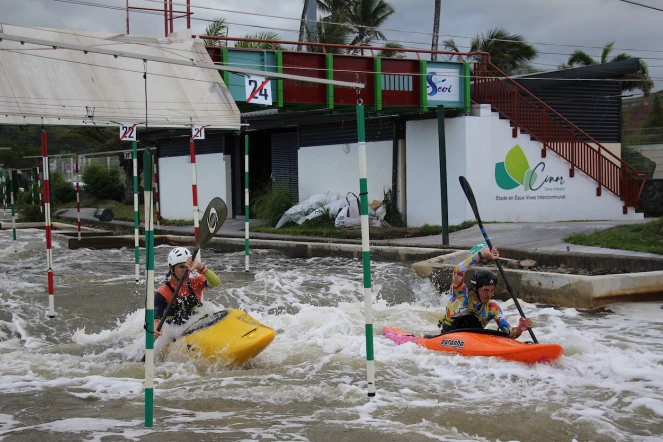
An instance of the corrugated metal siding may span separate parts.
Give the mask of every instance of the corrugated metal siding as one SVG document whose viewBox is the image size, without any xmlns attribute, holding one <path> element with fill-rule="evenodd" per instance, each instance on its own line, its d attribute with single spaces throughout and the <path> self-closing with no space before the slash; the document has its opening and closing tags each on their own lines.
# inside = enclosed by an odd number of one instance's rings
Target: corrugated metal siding
<svg viewBox="0 0 663 442">
<path fill-rule="evenodd" d="M 167 157 L 188 156 L 190 152 L 189 143 L 190 139 L 186 137 L 160 140 L 159 147 L 159 156 L 163 158 Z M 225 145 L 225 135 L 213 135 L 211 136 L 206 136 L 206 140 L 195 140 L 195 151 L 197 155 L 216 153 L 224 153 Z"/>
<path fill-rule="evenodd" d="M 619 82 L 605 82 L 595 81 L 593 82 L 575 82 L 561 87 L 533 92 L 539 98 L 597 141 L 603 143 L 621 143 L 621 90 Z"/>
<path fill-rule="evenodd" d="M 304 147 L 326 145 L 331 145 L 357 142 L 357 124 L 355 120 L 351 120 L 332 124 L 304 126 L 299 127 L 299 146 Z M 365 126 L 366 142 L 392 140 L 394 131 L 394 121 L 389 119 L 381 118 L 375 119 L 367 120 Z"/>
<path fill-rule="evenodd" d="M 298 183 L 298 136 L 297 132 L 273 134 L 271 141 L 272 177 L 274 185 L 287 185 L 294 200 L 299 202 Z"/>
</svg>

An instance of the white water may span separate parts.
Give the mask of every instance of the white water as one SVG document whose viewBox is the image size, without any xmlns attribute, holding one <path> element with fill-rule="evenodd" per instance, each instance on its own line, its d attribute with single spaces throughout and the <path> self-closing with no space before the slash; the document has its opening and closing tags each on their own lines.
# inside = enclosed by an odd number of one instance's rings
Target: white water
<svg viewBox="0 0 663 442">
<path fill-rule="evenodd" d="M 278 332 L 275 341 L 248 366 L 233 370 L 199 361 L 158 360 L 156 364 L 154 428 L 143 427 L 143 365 L 138 362 L 144 352 L 144 286 L 133 283 L 133 250 L 67 250 L 55 241 L 56 319 L 48 319 L 43 231 L 18 230 L 19 252 L 13 253 L 9 231 L 0 232 L 0 392 L 0 440 L 335 440 L 614 441 L 660 441 L 663 430 L 663 313 L 660 303 L 613 304 L 605 314 L 521 303 L 523 309 L 534 321 L 537 340 L 562 344 L 565 355 L 557 363 L 530 365 L 490 358 L 473 358 L 440 354 L 409 344 L 398 346 L 381 336 L 383 325 L 393 325 L 418 333 L 433 332 L 444 303 L 429 283 L 416 277 L 406 264 L 373 263 L 376 388 L 376 398 L 367 398 L 361 261 L 334 258 L 293 260 L 274 252 L 254 251 L 251 258 L 253 273 L 243 274 L 243 254 L 203 253 L 204 261 L 225 281 L 220 288 L 208 291 L 201 314 L 226 306 L 242 308 Z M 159 278 L 166 272 L 165 258 L 169 248 L 158 247 L 156 269 Z M 511 300 L 500 303 L 510 321 L 516 322 L 518 314 Z M 167 336 L 176 336 L 182 327 L 164 327 Z"/>
</svg>

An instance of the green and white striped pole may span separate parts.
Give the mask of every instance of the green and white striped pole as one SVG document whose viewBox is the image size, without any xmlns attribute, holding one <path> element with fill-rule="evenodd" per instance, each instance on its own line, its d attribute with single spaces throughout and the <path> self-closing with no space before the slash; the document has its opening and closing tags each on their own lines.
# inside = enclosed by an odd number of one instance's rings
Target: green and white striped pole
<svg viewBox="0 0 663 442">
<path fill-rule="evenodd" d="M 245 135 L 245 203 L 245 272 L 249 272 L 249 257 L 250 253 L 249 242 L 249 226 L 250 222 L 249 211 L 249 139 L 248 135 Z"/>
<path fill-rule="evenodd" d="M 357 109 L 358 147 L 359 159 L 361 215 L 362 250 L 363 272 L 365 307 L 366 349 L 367 363 L 367 374 L 368 396 L 371 397 L 375 396 L 374 350 L 373 341 L 372 286 L 371 280 L 369 232 L 368 213 L 368 198 L 367 167 L 365 137 L 365 122 L 363 105 L 359 102 Z"/>
<path fill-rule="evenodd" d="M 152 155 L 147 147 L 144 152 L 144 199 L 146 267 L 146 299 L 145 322 L 146 335 L 145 350 L 145 427 L 153 427 L 154 390 L 153 392 L 154 367 L 154 249 L 154 237 L 152 207 Z M 136 158 L 136 154 L 134 149 L 134 158 Z"/>
<path fill-rule="evenodd" d="M 139 201 L 138 194 L 139 190 L 138 179 L 138 160 L 137 141 L 132 142 L 133 153 L 132 151 L 133 173 L 134 201 L 134 240 L 135 248 L 134 252 L 135 256 L 135 280 L 137 284 L 139 281 L 140 269 L 139 228 L 140 224 L 139 213 Z M 152 182 L 151 175 L 149 181 Z M 151 162 L 151 155 L 150 160 Z"/>
<path fill-rule="evenodd" d="M 13 251 L 17 253 L 16 240 L 17 242 L 16 227 L 16 221 L 14 199 L 13 176 L 13 172 L 11 166 L 9 169 L 9 188 L 11 208 L 12 227 L 13 245 Z"/>
</svg>

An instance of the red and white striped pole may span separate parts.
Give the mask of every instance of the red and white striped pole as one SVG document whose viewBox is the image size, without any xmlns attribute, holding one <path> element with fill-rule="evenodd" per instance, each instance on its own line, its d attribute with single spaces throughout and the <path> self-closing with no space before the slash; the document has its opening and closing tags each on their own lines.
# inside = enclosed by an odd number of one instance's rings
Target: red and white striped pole
<svg viewBox="0 0 663 442">
<path fill-rule="evenodd" d="M 197 238 L 199 227 L 198 197 L 197 192 L 197 174 L 195 152 L 195 145 L 193 136 L 190 140 L 190 160 L 192 167 L 192 187 L 193 205 L 194 227 L 194 239 L 197 244 Z"/>
<path fill-rule="evenodd" d="M 47 272 L 49 308 L 48 316 L 51 318 L 55 317 L 54 300 L 54 289 L 53 266 L 52 244 L 51 225 L 50 202 L 49 164 L 48 155 L 47 135 L 44 129 L 42 130 L 41 140 L 42 144 L 42 162 L 44 181 L 44 198 L 45 220 L 46 243 L 47 253 Z"/>
<path fill-rule="evenodd" d="M 160 224 L 160 216 L 159 193 L 159 186 L 158 165 L 158 148 L 156 148 L 153 157 L 154 181 L 153 189 L 154 199 L 156 206 L 156 222 L 158 228 Z"/>
<path fill-rule="evenodd" d="M 81 241 L 81 231 L 80 208 L 80 186 L 79 167 L 79 163 L 78 165 L 79 159 L 77 154 L 74 158 L 75 162 L 75 166 L 76 186 L 76 192 L 77 214 L 77 224 L 78 240 Z"/>
<path fill-rule="evenodd" d="M 39 201 L 40 213 L 43 213 L 42 188 L 41 190 L 41 176 L 39 164 L 39 160 L 37 158 L 36 162 L 37 178 L 38 193 L 39 197 Z"/>
</svg>

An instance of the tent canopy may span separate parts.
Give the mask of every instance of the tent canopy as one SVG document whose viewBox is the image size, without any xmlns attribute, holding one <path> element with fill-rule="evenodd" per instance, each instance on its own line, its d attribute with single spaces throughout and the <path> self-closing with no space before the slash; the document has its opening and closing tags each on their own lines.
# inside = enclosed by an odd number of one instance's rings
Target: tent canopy
<svg viewBox="0 0 663 442">
<path fill-rule="evenodd" d="M 217 129 L 240 130 L 240 112 L 217 71 L 207 69 L 103 55 L 20 43 L 5 39 L 0 42 L 0 124 L 19 125 L 115 125 L 119 123 L 137 124 L 144 128 L 146 120 L 149 127 L 178 128 L 194 125 Z M 49 29 L 41 29 L 2 25 L 1 39 L 3 33 L 78 45 L 111 48 L 115 50 L 173 59 L 212 62 L 202 42 L 197 39 L 168 38 Z"/>
</svg>

